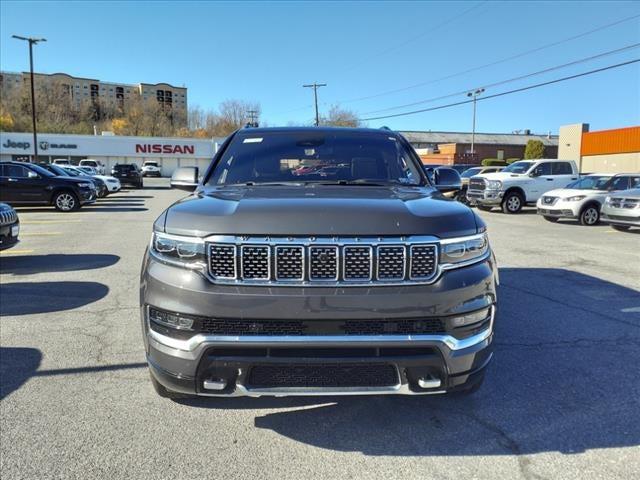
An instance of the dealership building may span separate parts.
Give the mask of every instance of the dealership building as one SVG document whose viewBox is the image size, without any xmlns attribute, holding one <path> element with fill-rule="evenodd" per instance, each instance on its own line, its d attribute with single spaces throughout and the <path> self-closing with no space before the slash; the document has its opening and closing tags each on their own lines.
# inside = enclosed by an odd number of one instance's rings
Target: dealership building
<svg viewBox="0 0 640 480">
<path fill-rule="evenodd" d="M 85 135 L 50 134 L 43 133 L 37 135 L 38 145 L 38 161 L 51 163 L 54 159 L 67 159 L 76 164 L 82 159 L 91 158 L 99 161 L 109 169 L 114 165 L 120 163 L 135 163 L 141 166 L 146 161 L 157 161 L 161 167 L 162 176 L 170 176 L 175 168 L 182 166 L 197 166 L 203 168 L 208 166 L 214 154 L 224 139 L 142 137 L 103 135 L 99 136 Z M 30 161 L 34 154 L 32 133 L 0 132 L 0 161 Z"/>
</svg>

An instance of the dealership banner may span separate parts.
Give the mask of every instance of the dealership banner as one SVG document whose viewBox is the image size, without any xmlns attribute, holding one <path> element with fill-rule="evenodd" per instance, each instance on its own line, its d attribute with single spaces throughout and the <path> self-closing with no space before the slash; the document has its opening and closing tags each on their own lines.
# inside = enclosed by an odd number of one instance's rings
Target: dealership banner
<svg viewBox="0 0 640 480">
<path fill-rule="evenodd" d="M 46 134 L 38 134 L 38 154 L 45 156 L 90 156 L 147 157 L 194 158 L 210 158 L 214 155 L 216 148 L 224 139 L 220 138 L 211 139 L 141 137 Z M 34 155 L 33 138 L 31 133 L 0 132 L 0 154 L 23 155 Z"/>
</svg>

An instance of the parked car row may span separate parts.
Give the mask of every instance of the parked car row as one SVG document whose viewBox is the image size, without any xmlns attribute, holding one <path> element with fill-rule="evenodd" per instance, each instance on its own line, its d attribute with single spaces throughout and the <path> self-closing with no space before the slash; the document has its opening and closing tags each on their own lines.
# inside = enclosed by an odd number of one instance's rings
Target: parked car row
<svg viewBox="0 0 640 480">
<path fill-rule="evenodd" d="M 112 176 L 99 174 L 95 166 L 74 166 L 60 162 L 36 164 L 12 161 L 0 162 L 0 201 L 13 206 L 26 206 L 49 205 L 63 212 L 75 211 L 85 205 L 93 203 L 98 199 L 119 191 L 123 184 L 130 184 L 141 189 L 143 185 L 139 167 L 128 165 L 116 165 L 114 169 L 117 175 Z"/>
<path fill-rule="evenodd" d="M 596 173 L 580 175 L 575 162 L 555 159 L 539 159 L 515 162 L 507 167 L 485 167 L 500 170 L 492 172 L 467 170 L 462 176 L 462 183 L 467 185 L 464 201 L 481 210 L 490 211 L 495 208 L 499 208 L 505 213 L 512 214 L 519 213 L 525 205 L 536 206 L 537 212 L 549 221 L 556 222 L 561 219 L 574 219 L 587 226 L 596 225 L 601 221 L 609 223 L 621 230 L 640 225 L 640 201 L 637 196 L 640 185 L 640 174 L 600 174 Z"/>
</svg>

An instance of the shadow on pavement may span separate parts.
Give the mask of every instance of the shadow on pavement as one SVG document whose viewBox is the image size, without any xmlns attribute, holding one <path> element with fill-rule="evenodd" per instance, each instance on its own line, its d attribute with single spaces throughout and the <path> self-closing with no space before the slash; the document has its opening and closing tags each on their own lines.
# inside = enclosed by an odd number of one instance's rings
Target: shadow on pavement
<svg viewBox="0 0 640 480">
<path fill-rule="evenodd" d="M 39 350 L 32 348 L 26 348 L 0 347 L 0 400 L 21 387 L 27 380 L 33 376 L 41 363 L 42 355 Z"/>
<path fill-rule="evenodd" d="M 25 255 L 4 257 L 0 258 L 0 273 L 17 275 L 24 274 L 30 274 L 97 269 L 107 267 L 113 265 L 119 261 L 120 257 L 116 255 L 106 254 L 50 254 L 48 255 Z"/>
<path fill-rule="evenodd" d="M 575 272 L 560 269 L 506 268 L 500 270 L 499 311 L 495 339 L 495 355 L 483 387 L 473 396 L 358 397 L 201 399 L 181 400 L 180 405 L 216 409 L 256 409 L 255 425 L 302 443 L 330 450 L 361 453 L 373 456 L 518 455 L 542 452 L 576 453 L 591 449 L 640 446 L 640 339 L 639 291 Z M 519 458 L 522 474 L 527 474 L 527 460 Z M 264 414 L 260 409 L 283 409 Z"/>
<path fill-rule="evenodd" d="M 0 289 L 0 316 L 22 315 L 53 312 L 74 309 L 97 301 L 105 297 L 110 289 L 103 283 L 78 281 L 60 281 L 58 282 L 25 282 L 3 283 Z"/>
<path fill-rule="evenodd" d="M 132 207 L 124 206 L 120 208 L 119 204 L 115 204 L 102 206 L 99 204 L 86 205 L 79 210 L 72 212 L 75 213 L 108 212 L 124 212 L 145 211 L 149 210 L 147 208 L 137 207 Z M 24 213 L 42 213 L 47 212 L 64 214 L 63 212 L 59 212 L 53 207 L 16 207 L 17 214 Z"/>
</svg>

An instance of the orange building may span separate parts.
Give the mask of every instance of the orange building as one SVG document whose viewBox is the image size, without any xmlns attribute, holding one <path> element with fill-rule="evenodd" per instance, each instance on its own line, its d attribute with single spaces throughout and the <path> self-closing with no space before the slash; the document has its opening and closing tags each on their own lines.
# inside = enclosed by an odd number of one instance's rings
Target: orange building
<svg viewBox="0 0 640 480">
<path fill-rule="evenodd" d="M 558 158 L 576 160 L 580 166 L 580 172 L 623 173 L 640 173 L 640 126 L 637 126 L 589 132 L 589 124 L 577 124 L 560 127 L 560 134 Z"/>
</svg>

